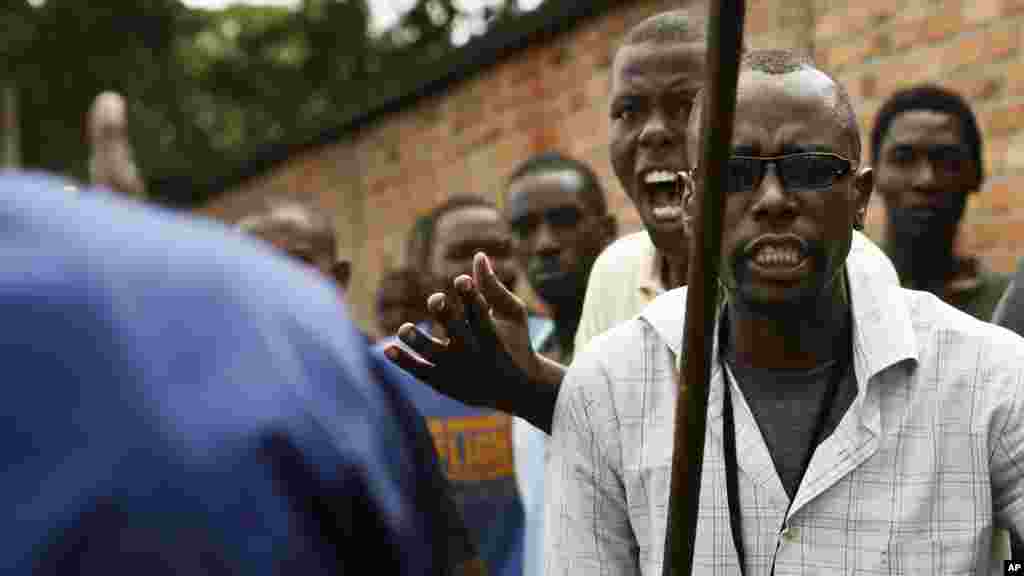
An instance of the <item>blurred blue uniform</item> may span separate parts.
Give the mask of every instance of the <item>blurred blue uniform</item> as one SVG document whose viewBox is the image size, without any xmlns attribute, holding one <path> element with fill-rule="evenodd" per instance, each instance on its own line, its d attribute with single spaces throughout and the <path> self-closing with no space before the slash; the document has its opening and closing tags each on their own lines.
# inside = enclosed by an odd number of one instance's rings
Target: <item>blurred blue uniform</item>
<svg viewBox="0 0 1024 576">
<path fill-rule="evenodd" d="M 49 177 L 0 174 L 0 348 L 5 386 L 0 418 L 0 574 L 333 574 L 368 570 L 378 574 L 441 574 L 473 554 L 470 549 L 452 545 L 444 530 L 464 531 L 453 511 L 424 423 L 400 391 L 405 374 L 367 347 L 346 317 L 333 286 L 256 243 L 214 224 L 111 198 L 101 191 L 87 191 L 77 196 Z"/>
</svg>

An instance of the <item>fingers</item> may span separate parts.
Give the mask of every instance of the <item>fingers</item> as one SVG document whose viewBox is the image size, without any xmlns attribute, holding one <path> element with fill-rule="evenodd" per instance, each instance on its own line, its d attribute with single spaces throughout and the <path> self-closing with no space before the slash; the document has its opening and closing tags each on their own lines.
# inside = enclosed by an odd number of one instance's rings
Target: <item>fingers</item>
<svg viewBox="0 0 1024 576">
<path fill-rule="evenodd" d="M 486 255 L 479 251 L 475 256 L 473 264 L 474 278 L 484 301 L 490 304 L 496 314 L 505 317 L 517 317 L 524 316 L 525 310 L 525 304 L 513 293 L 506 288 L 497 277 Z"/>
<path fill-rule="evenodd" d="M 475 343 L 480 351 L 493 353 L 500 345 L 491 312 L 491 307 L 486 299 L 477 288 L 473 280 L 467 276 L 462 276 L 457 279 L 456 289 L 462 303 L 468 327 L 475 339 Z"/>
<path fill-rule="evenodd" d="M 432 363 L 436 363 L 446 350 L 446 346 L 444 342 L 426 333 L 410 323 L 405 323 L 398 330 L 398 339 L 413 351 Z"/>
<path fill-rule="evenodd" d="M 387 358 L 402 369 L 411 374 L 420 381 L 428 383 L 432 381 L 432 371 L 434 366 L 422 359 L 417 357 L 397 344 L 392 344 L 385 347 L 384 352 Z"/>
</svg>

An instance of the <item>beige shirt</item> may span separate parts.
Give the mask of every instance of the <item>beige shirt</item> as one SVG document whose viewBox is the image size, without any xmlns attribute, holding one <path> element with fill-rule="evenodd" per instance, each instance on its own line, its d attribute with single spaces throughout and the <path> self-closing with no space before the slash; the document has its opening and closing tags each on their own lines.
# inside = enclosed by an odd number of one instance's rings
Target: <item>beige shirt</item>
<svg viewBox="0 0 1024 576">
<path fill-rule="evenodd" d="M 646 231 L 641 231 L 620 238 L 607 247 L 596 260 L 589 277 L 581 318 L 575 337 L 575 350 L 580 351 L 594 337 L 635 316 L 649 303 L 667 290 L 661 281 L 663 261 Z M 852 264 L 867 273 L 878 275 L 886 284 L 899 285 L 898 276 L 892 263 L 882 250 L 863 234 L 854 231 L 849 259 Z"/>
</svg>

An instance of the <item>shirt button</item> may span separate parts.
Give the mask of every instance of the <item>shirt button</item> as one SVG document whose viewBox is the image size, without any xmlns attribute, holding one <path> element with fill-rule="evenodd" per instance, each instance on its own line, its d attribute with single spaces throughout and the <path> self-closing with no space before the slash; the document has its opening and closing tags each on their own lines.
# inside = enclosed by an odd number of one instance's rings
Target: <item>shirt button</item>
<svg viewBox="0 0 1024 576">
<path fill-rule="evenodd" d="M 786 542 L 793 543 L 797 542 L 799 539 L 799 528 L 795 527 L 788 527 L 783 530 L 782 535 L 783 538 Z"/>
</svg>

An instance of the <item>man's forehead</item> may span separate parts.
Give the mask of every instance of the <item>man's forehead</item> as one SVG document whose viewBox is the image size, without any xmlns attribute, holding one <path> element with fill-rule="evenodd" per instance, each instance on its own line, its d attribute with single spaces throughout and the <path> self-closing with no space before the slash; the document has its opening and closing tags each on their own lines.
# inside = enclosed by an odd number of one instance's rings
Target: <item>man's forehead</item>
<svg viewBox="0 0 1024 576">
<path fill-rule="evenodd" d="M 906 111 L 897 115 L 892 121 L 886 133 L 884 140 L 888 146 L 940 143 L 945 144 L 961 144 L 963 139 L 958 119 L 953 114 L 931 110 L 920 109 Z"/>
<path fill-rule="evenodd" d="M 543 206 L 555 204 L 575 203 L 581 201 L 580 195 L 584 185 L 583 178 L 576 171 L 568 169 L 558 169 L 529 174 L 516 180 L 510 185 L 506 204 L 509 212 L 514 214 L 531 211 Z"/>
<path fill-rule="evenodd" d="M 502 226 L 495 226 L 495 223 L 504 223 L 496 208 L 487 206 L 468 206 L 456 209 L 443 214 L 436 224 L 437 238 L 446 238 L 450 236 L 462 236 L 467 234 L 478 235 L 483 231 L 500 229 Z"/>
<path fill-rule="evenodd" d="M 652 73 L 664 75 L 672 82 L 702 84 L 704 80 L 704 72 L 707 46 L 703 41 L 689 42 L 649 42 L 622 46 L 617 52 L 613 62 L 613 85 L 634 83 Z"/>
<path fill-rule="evenodd" d="M 842 136 L 845 130 L 838 108 L 838 92 L 833 81 L 817 70 L 801 70 L 792 73 L 776 75 L 753 71 L 741 77 L 737 94 L 736 117 L 737 130 L 756 128 L 777 132 L 780 137 L 790 136 L 802 139 L 830 139 Z"/>
</svg>

